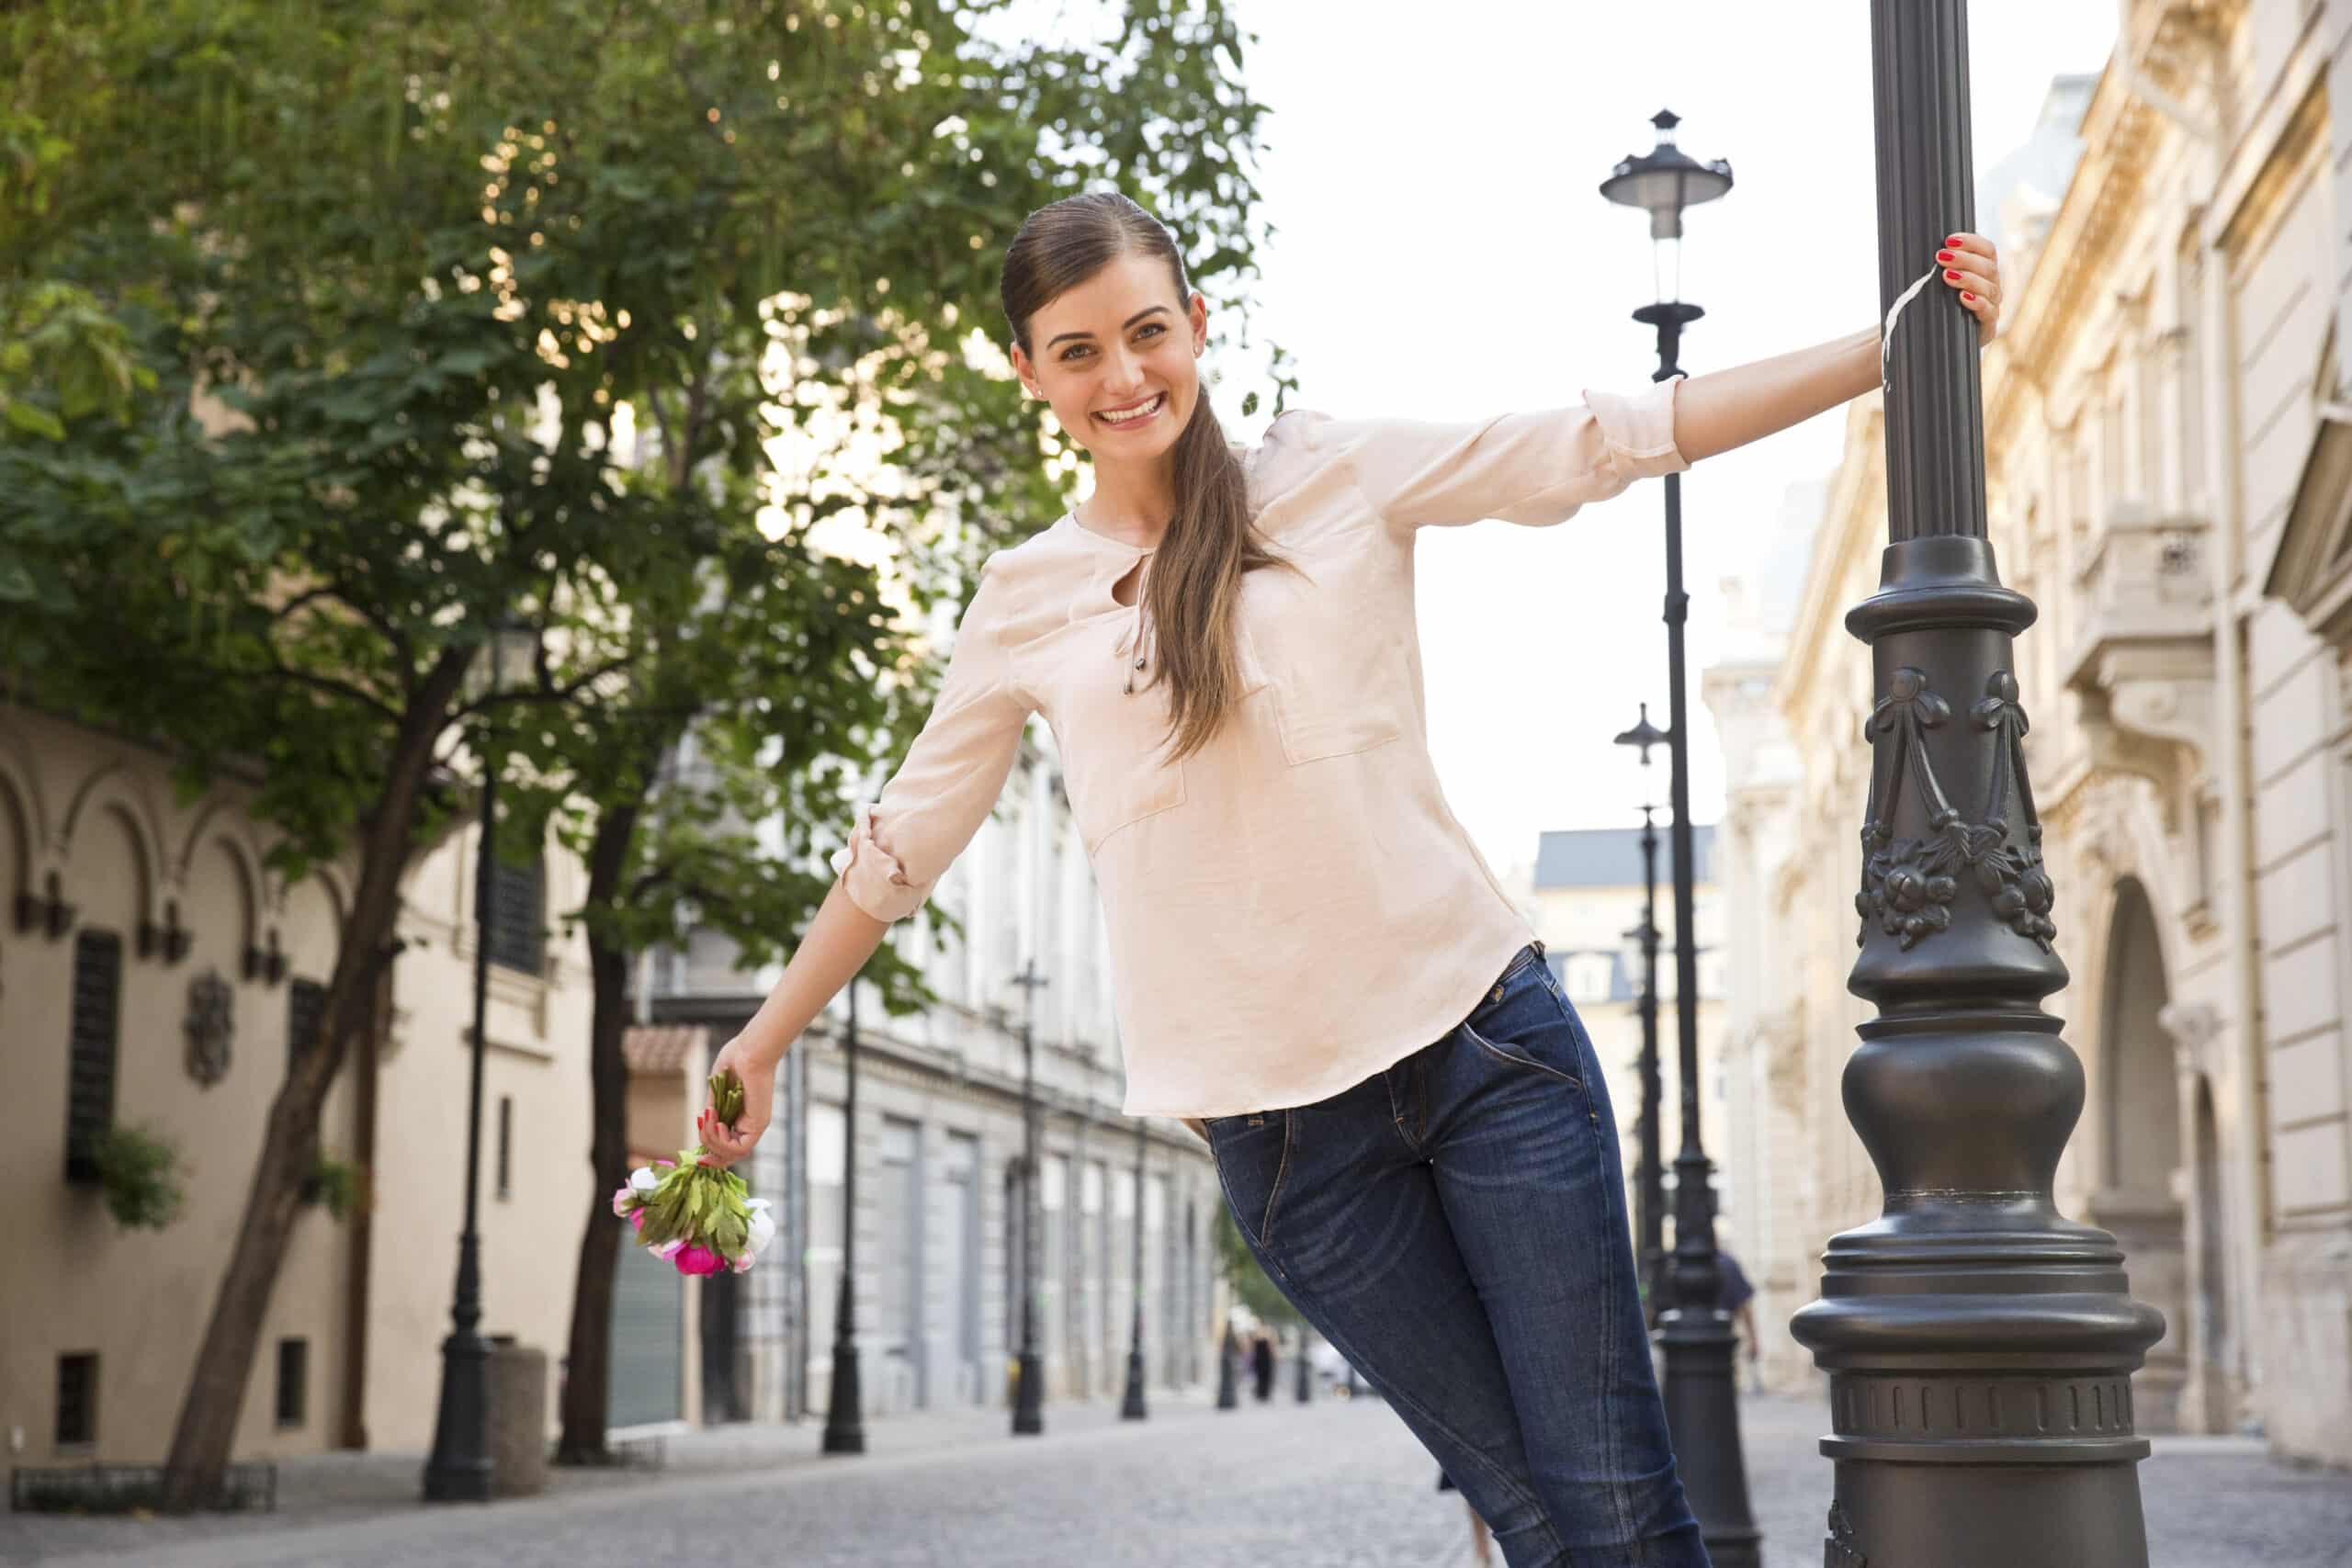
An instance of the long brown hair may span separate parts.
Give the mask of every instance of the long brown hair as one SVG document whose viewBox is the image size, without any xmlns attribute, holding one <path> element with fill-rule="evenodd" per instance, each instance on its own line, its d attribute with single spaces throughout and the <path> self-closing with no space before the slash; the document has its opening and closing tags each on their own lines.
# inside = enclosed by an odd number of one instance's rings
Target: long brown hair
<svg viewBox="0 0 2352 1568">
<path fill-rule="evenodd" d="M 1291 564 L 1272 552 L 1250 521 L 1244 475 L 1202 388 L 1188 422 L 1172 449 L 1174 509 L 1145 581 L 1144 600 L 1157 657 L 1152 679 L 1168 682 L 1172 757 L 1182 759 L 1206 744 L 1240 697 L 1242 682 L 1235 630 L 1240 583 L 1249 570 Z M 1192 296 L 1181 254 L 1167 229 L 1125 196 L 1104 192 L 1069 197 L 1031 213 L 1006 253 L 1001 284 L 1001 299 L 1015 343 L 1034 356 L 1029 328 L 1035 312 L 1124 255 L 1140 253 L 1166 261 L 1182 303 Z"/>
</svg>

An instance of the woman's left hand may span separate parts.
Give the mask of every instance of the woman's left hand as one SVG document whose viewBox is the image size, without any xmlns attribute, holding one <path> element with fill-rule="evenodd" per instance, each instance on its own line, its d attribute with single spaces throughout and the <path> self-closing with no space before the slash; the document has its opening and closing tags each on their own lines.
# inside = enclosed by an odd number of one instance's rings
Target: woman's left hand
<svg viewBox="0 0 2352 1568">
<path fill-rule="evenodd" d="M 1934 256 L 1946 287 L 1958 292 L 1962 305 L 1978 318 L 1981 347 L 1990 344 L 1998 332 L 2001 292 L 1997 254 L 1992 243 L 1980 236 L 1965 232 L 1951 234 Z"/>
</svg>

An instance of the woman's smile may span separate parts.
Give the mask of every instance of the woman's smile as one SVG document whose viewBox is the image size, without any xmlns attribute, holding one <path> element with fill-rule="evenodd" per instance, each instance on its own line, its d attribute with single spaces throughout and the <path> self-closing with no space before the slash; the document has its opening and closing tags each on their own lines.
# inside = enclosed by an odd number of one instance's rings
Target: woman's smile
<svg viewBox="0 0 2352 1568">
<path fill-rule="evenodd" d="M 1163 391 L 1112 410 L 1097 411 L 1093 418 L 1118 429 L 1127 429 L 1149 423 L 1164 411 L 1168 394 Z"/>
</svg>

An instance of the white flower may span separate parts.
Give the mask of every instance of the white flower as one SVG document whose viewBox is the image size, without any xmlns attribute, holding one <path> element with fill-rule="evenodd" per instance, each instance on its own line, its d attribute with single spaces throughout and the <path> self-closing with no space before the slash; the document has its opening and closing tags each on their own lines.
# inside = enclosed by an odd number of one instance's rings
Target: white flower
<svg viewBox="0 0 2352 1568">
<path fill-rule="evenodd" d="M 628 1184 L 631 1189 L 641 1195 L 650 1198 L 659 1185 L 660 1176 L 650 1167 L 640 1167 L 629 1174 Z"/>
<path fill-rule="evenodd" d="M 750 1251 L 754 1254 L 763 1251 L 774 1239 L 777 1232 L 776 1222 L 769 1212 L 769 1206 L 764 1200 L 753 1200 L 749 1223 L 748 1243 Z"/>
</svg>

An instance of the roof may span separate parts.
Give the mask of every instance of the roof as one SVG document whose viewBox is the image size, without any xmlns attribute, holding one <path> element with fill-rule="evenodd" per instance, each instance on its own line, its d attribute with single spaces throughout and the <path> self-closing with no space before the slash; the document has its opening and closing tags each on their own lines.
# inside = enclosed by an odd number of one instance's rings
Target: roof
<svg viewBox="0 0 2352 1568">
<path fill-rule="evenodd" d="M 697 1024 L 630 1026 L 623 1032 L 622 1053 L 631 1074 L 673 1074 L 690 1060 L 698 1066 L 709 1034 L 707 1026 Z"/>
<path fill-rule="evenodd" d="M 1640 828 L 1555 830 L 1542 832 L 1533 876 L 1533 889 L 1577 887 L 1618 887 L 1640 886 L 1644 875 Z M 1694 824 L 1692 831 L 1697 886 L 1713 882 L 1714 825 Z M 1662 886 L 1670 884 L 1672 876 L 1672 834 L 1663 823 L 1658 828 L 1657 874 Z"/>
</svg>

